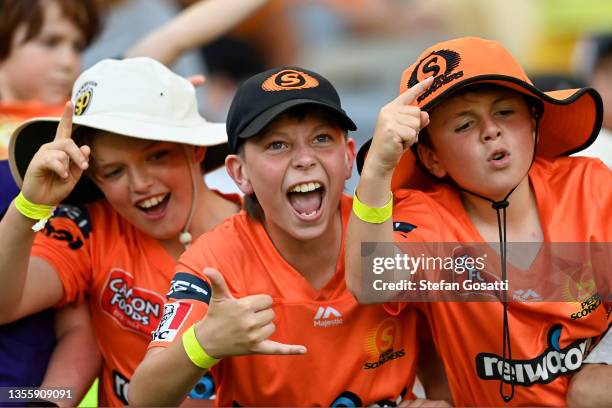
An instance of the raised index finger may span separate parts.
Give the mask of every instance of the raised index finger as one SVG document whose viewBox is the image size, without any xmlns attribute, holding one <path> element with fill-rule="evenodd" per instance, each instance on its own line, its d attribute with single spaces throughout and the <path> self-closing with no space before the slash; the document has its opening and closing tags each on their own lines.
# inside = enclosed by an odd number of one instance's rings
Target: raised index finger
<svg viewBox="0 0 612 408">
<path fill-rule="evenodd" d="M 405 91 L 396 98 L 394 102 L 404 105 L 408 105 L 412 103 L 416 98 L 419 95 L 427 89 L 432 83 L 434 77 L 429 77 L 424 79 Z"/>
<path fill-rule="evenodd" d="M 58 140 L 69 139 L 71 138 L 72 130 L 72 122 L 73 108 L 72 104 L 69 100 L 65 105 L 63 113 L 58 126 L 54 140 Z"/>
</svg>

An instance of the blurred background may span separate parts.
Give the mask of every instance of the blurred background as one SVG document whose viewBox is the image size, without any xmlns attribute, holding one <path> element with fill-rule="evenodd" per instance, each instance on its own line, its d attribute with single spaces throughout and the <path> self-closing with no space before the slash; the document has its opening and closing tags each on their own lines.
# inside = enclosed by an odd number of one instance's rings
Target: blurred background
<svg viewBox="0 0 612 408">
<path fill-rule="evenodd" d="M 198 91 L 202 113 L 208 120 L 223 121 L 237 84 L 252 74 L 276 65 L 297 65 L 320 72 L 337 87 L 346 110 L 360 128 L 352 135 L 360 146 L 372 134 L 378 110 L 398 94 L 400 74 L 427 47 L 438 41 L 454 37 L 473 35 L 498 40 L 508 48 L 521 63 L 537 86 L 544 90 L 594 84 L 609 102 L 612 85 L 612 41 L 605 35 L 612 32 L 612 2 L 608 0 L 512 0 L 269 0 L 263 7 L 227 35 L 181 57 L 172 68 L 182 75 L 205 73 L 208 83 Z M 148 32 L 168 21 L 182 9 L 196 2 L 192 0 L 101 0 L 106 29 L 84 53 L 84 68 L 91 66 L 101 58 L 118 56 Z M 347 185 L 347 191 L 353 191 L 355 175 Z M 597 69 L 605 71 L 597 76 Z"/>
</svg>

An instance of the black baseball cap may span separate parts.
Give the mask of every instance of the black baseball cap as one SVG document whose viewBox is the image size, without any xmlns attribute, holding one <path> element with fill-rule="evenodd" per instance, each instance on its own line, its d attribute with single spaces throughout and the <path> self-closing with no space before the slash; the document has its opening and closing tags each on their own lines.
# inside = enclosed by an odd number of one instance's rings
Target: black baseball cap
<svg viewBox="0 0 612 408">
<path fill-rule="evenodd" d="M 292 107 L 308 104 L 325 108 L 337 115 L 340 125 L 346 130 L 356 131 L 357 127 L 342 108 L 339 96 L 336 90 L 328 80 L 319 74 L 299 67 L 279 67 L 262 72 L 251 77 L 241 84 L 234 97 L 230 107 L 226 123 L 230 153 L 236 153 L 242 139 L 246 139 L 256 135 L 267 125 L 278 116 Z"/>
</svg>

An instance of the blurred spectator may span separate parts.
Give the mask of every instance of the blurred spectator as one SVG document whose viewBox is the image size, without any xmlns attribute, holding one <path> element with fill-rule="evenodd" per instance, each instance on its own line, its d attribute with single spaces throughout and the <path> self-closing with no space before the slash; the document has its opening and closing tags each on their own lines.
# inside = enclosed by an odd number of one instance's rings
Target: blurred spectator
<svg viewBox="0 0 612 408">
<path fill-rule="evenodd" d="M 8 142 L 13 129 L 21 122 L 32 117 L 57 115 L 62 111 L 64 102 L 69 98 L 72 85 L 80 71 L 80 52 L 93 38 L 99 30 L 98 14 L 93 0 L 58 0 L 50 1 L 0 0 L 0 219 L 19 191 L 12 178 L 8 163 Z M 0 326 L 0 386 L 61 386 L 72 385 L 75 398 L 82 396 L 97 373 L 100 358 L 90 324 L 86 305 L 75 307 L 66 307 L 57 312 L 46 310 L 10 324 Z"/>
<path fill-rule="evenodd" d="M 588 148 L 579 153 L 582 156 L 598 157 L 612 169 L 612 34 L 599 34 L 586 37 L 579 42 L 574 57 L 574 61 L 576 66 L 576 70 L 584 77 L 586 83 L 597 90 L 600 94 L 604 105 L 602 130 L 593 144 Z"/>
</svg>

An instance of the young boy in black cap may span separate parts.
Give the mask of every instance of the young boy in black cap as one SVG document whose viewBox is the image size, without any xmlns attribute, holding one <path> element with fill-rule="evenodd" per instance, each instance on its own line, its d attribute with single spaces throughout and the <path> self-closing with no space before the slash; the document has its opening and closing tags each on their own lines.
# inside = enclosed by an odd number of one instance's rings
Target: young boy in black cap
<svg viewBox="0 0 612 408">
<path fill-rule="evenodd" d="M 212 371 L 218 385 L 216 403 L 220 406 L 339 406 L 393 405 L 410 395 L 415 373 L 415 316 L 411 309 L 398 316 L 388 316 L 380 306 L 360 306 L 352 298 L 344 283 L 343 241 L 352 199 L 343 193 L 344 181 L 350 177 L 355 153 L 355 142 L 347 136 L 347 131 L 357 129 L 342 108 L 336 90 L 319 74 L 299 68 L 277 68 L 253 76 L 239 88 L 231 106 L 227 122 L 231 153 L 225 161 L 228 172 L 245 195 L 245 211 L 230 218 L 195 243 L 181 258 L 161 323 L 153 337 L 149 352 L 133 378 L 130 387 L 130 403 L 138 405 L 178 404 L 205 369 L 224 358 Z M 185 277 L 205 279 L 206 295 L 179 285 Z M 249 322 L 238 331 L 230 332 L 226 323 L 239 319 Z M 258 355 L 229 357 L 253 353 L 264 354 L 306 354 L 282 357 Z M 282 343 L 302 344 L 306 346 L 290 346 Z"/>
</svg>

